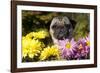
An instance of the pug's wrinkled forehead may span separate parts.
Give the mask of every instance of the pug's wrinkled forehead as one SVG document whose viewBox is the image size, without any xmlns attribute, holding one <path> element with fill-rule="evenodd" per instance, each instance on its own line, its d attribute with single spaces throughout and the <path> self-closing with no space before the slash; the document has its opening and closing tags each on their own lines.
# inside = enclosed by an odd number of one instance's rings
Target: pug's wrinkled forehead
<svg viewBox="0 0 100 73">
<path fill-rule="evenodd" d="M 61 25 L 62 26 L 66 24 L 71 24 L 69 18 L 65 16 L 60 16 L 53 18 L 53 19 L 51 23 L 51 25 L 58 24 L 56 25 Z"/>
</svg>

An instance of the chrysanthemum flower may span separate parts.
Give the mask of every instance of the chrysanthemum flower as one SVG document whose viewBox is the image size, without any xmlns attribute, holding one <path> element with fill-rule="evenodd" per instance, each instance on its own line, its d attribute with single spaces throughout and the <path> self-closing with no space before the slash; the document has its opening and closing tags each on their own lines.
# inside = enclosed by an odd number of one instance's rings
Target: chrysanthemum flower
<svg viewBox="0 0 100 73">
<path fill-rule="evenodd" d="M 29 56 L 30 58 L 34 58 L 33 57 L 38 55 L 44 46 L 44 44 L 38 40 L 27 38 L 23 38 L 22 41 L 22 51 L 23 55 L 22 53 L 23 57 Z"/>
<path fill-rule="evenodd" d="M 30 45 L 31 39 L 23 37 L 22 38 L 22 56 L 25 57 L 26 57 L 29 52 Z"/>
<path fill-rule="evenodd" d="M 38 32 L 33 32 L 33 37 L 37 39 L 43 39 L 49 36 L 49 34 L 47 30 L 45 28 L 44 30 L 36 31 Z"/>
<path fill-rule="evenodd" d="M 35 32 L 31 32 L 26 35 L 26 37 L 32 39 L 32 38 L 37 39 L 43 39 L 49 36 L 49 34 L 47 30 L 45 29 L 40 29 L 39 31 Z"/>
<path fill-rule="evenodd" d="M 74 56 L 74 51 L 76 51 L 76 45 L 77 45 L 75 41 L 74 40 L 73 38 L 70 42 L 67 38 L 66 40 L 59 40 L 59 44 L 62 55 L 62 58 L 65 59 L 69 60 L 70 59 Z"/>
<path fill-rule="evenodd" d="M 33 33 L 35 32 L 31 32 L 29 33 L 24 37 L 31 39 L 33 39 Z"/>
<path fill-rule="evenodd" d="M 34 56 L 38 56 L 38 55 L 42 49 L 44 47 L 41 47 L 45 44 L 43 44 L 37 40 L 33 40 L 35 39 L 31 40 L 29 51 L 28 55 L 29 55 L 30 58 L 33 58 Z"/>
<path fill-rule="evenodd" d="M 77 50 L 75 57 L 77 59 L 85 59 L 89 58 L 90 46 L 90 42 L 89 37 L 84 38 L 80 39 L 79 40 L 78 42 L 77 45 L 78 43 Z"/>
<path fill-rule="evenodd" d="M 40 59 L 41 60 L 59 60 L 60 58 L 60 54 L 59 49 L 55 46 L 50 46 L 52 47 L 48 46 L 47 48 L 43 48 L 45 49 L 41 52 Z"/>
</svg>

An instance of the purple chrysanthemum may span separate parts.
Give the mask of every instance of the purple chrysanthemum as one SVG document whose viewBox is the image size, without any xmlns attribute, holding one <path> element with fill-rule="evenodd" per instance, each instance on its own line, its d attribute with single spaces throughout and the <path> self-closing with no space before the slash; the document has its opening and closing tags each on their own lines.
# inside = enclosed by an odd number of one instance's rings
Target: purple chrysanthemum
<svg viewBox="0 0 100 73">
<path fill-rule="evenodd" d="M 78 39 L 80 40 L 77 42 L 78 47 L 77 45 L 77 51 L 74 57 L 77 59 L 85 59 L 89 58 L 90 46 L 90 42 L 89 37 L 85 37 L 87 38 Z"/>
<path fill-rule="evenodd" d="M 72 60 L 80 59 L 78 60 L 85 59 L 89 59 L 90 49 L 90 36 L 88 36 L 84 38 L 80 38 L 77 42 L 72 38 L 71 40 L 67 39 L 63 40 L 59 40 L 58 44 L 59 42 L 59 48 L 61 52 L 61 55 L 63 59 Z"/>
<path fill-rule="evenodd" d="M 63 59 L 65 59 L 69 60 L 73 58 L 74 56 L 74 51 L 76 51 L 76 47 L 77 45 L 75 41 L 74 40 L 73 38 L 70 42 L 69 39 L 64 39 L 66 40 L 59 40 L 59 44 L 61 52 L 61 55 Z"/>
</svg>

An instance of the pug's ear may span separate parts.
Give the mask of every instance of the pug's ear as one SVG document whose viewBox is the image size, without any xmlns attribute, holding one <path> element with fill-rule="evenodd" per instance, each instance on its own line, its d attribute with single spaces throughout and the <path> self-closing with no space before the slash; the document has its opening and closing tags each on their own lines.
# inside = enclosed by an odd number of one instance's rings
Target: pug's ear
<svg viewBox="0 0 100 73">
<path fill-rule="evenodd" d="M 73 29 L 74 29 L 76 25 L 76 21 L 71 19 L 70 20 L 70 21 L 72 25 Z"/>
</svg>

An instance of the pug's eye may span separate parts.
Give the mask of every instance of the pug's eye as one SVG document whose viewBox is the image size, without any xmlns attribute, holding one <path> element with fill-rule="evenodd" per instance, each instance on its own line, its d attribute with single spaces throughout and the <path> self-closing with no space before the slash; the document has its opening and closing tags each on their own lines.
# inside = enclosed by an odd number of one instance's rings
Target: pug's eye
<svg viewBox="0 0 100 73">
<path fill-rule="evenodd" d="M 54 25 L 53 24 L 52 29 L 55 29 L 56 27 L 56 25 Z"/>
<path fill-rule="evenodd" d="M 67 23 L 66 28 L 70 28 L 71 27 L 69 23 L 68 25 Z"/>
</svg>

